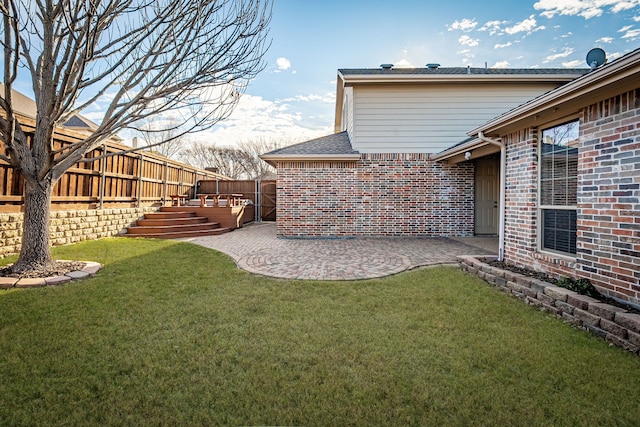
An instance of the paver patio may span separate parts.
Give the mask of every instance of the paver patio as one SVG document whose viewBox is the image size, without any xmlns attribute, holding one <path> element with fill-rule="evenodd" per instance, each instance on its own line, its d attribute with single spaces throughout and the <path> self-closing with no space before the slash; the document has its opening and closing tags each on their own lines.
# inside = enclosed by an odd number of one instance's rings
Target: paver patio
<svg viewBox="0 0 640 427">
<path fill-rule="evenodd" d="M 275 223 L 255 223 L 222 235 L 191 238 L 184 240 L 223 252 L 234 259 L 239 268 L 253 273 L 277 278 L 321 280 L 352 280 L 382 277 L 418 267 L 456 263 L 456 257 L 460 255 L 472 255 L 495 254 L 497 250 L 497 238 L 470 238 L 458 239 L 419 237 L 331 239 L 293 239 L 277 237 Z"/>
</svg>

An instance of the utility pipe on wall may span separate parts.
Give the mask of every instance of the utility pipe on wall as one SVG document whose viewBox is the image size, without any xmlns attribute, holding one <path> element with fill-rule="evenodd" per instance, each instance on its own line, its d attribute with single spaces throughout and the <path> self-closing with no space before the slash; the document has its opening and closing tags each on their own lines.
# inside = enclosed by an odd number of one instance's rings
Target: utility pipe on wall
<svg viewBox="0 0 640 427">
<path fill-rule="evenodd" d="M 498 260 L 503 262 L 504 256 L 504 245 L 505 223 L 505 216 L 506 208 L 505 204 L 506 198 L 506 149 L 505 144 L 501 142 L 500 138 L 496 139 L 489 138 L 484 135 L 481 130 L 478 134 L 478 138 L 483 141 L 500 147 L 501 156 L 500 165 L 500 191 L 499 214 L 499 247 Z"/>
</svg>

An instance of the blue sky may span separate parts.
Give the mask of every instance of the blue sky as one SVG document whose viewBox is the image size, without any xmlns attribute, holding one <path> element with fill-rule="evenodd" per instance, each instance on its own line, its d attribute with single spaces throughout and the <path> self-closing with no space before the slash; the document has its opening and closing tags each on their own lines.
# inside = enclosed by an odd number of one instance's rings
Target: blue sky
<svg viewBox="0 0 640 427">
<path fill-rule="evenodd" d="M 428 63 L 439 63 L 443 66 L 508 67 L 518 68 L 537 67 L 586 67 L 585 56 L 592 47 L 604 48 L 610 61 L 640 46 L 640 0 L 470 0 L 456 1 L 408 0 L 275 0 L 270 35 L 272 44 L 265 57 L 268 66 L 250 85 L 231 117 L 210 130 L 189 136 L 191 140 L 232 146 L 236 143 L 260 138 L 288 143 L 297 142 L 333 133 L 333 126 L 337 69 L 342 68 L 375 68 L 384 63 L 393 63 L 397 66 L 423 67 Z M 102 107 L 97 104 L 95 110 L 82 112 L 95 121 L 100 121 Z M 17 84 L 18 91 L 30 92 Z M 126 140 L 131 135 L 121 134 Z"/>
<path fill-rule="evenodd" d="M 531 67 L 587 67 L 585 60 L 587 52 L 594 47 L 604 48 L 610 61 L 640 46 L 640 0 L 568 0 L 430 1 L 398 0 L 394 1 L 328 0 L 318 1 L 296 0 L 275 0 L 271 31 L 272 45 L 266 56 L 268 66 L 250 85 L 239 107 L 230 119 L 205 135 L 195 135 L 193 139 L 200 139 L 224 145 L 259 137 L 294 142 L 332 133 L 333 125 L 337 68 L 374 68 L 383 63 L 419 67 L 435 62 L 445 66 L 477 66 L 526 68 Z"/>
</svg>

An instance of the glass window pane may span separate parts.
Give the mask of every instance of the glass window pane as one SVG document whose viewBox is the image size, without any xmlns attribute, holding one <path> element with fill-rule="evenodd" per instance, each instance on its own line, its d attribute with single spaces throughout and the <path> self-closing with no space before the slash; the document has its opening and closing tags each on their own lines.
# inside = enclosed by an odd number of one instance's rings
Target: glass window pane
<svg viewBox="0 0 640 427">
<path fill-rule="evenodd" d="M 561 210 L 545 209 L 543 212 L 543 222 L 542 245 L 544 249 L 573 254 L 576 254 L 576 214 L 575 210 Z"/>
<path fill-rule="evenodd" d="M 579 130 L 579 121 L 574 121 L 542 130 L 540 153 L 540 204 L 547 207 L 561 207 L 565 209 L 542 209 L 542 221 L 541 240 L 542 248 L 570 254 L 576 254 L 576 209 L 566 209 L 577 205 L 577 181 Z"/>
</svg>

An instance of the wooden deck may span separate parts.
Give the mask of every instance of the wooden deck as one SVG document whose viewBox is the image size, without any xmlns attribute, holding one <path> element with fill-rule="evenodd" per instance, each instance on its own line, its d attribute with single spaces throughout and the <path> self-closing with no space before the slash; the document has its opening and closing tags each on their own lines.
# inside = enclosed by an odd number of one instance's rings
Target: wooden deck
<svg viewBox="0 0 640 427">
<path fill-rule="evenodd" d="M 122 236 L 127 237 L 179 238 L 181 238 L 222 234 L 241 227 L 247 223 L 253 221 L 255 209 L 253 205 L 237 205 L 239 206 L 217 207 L 183 206 L 163 207 L 157 212 L 145 214 L 144 219 L 137 220 L 135 225 L 127 228 L 127 233 Z"/>
<path fill-rule="evenodd" d="M 199 217 L 206 217 L 211 222 L 215 222 L 219 223 L 221 227 L 231 229 L 231 230 L 242 227 L 246 223 L 254 221 L 255 210 L 254 205 L 240 205 L 238 206 L 218 206 L 214 207 L 208 206 L 204 207 L 194 206 L 180 206 L 162 207 L 160 212 L 192 212 Z"/>
</svg>

